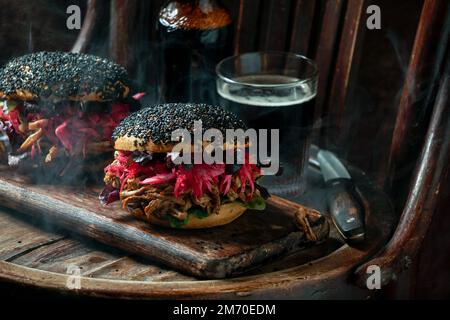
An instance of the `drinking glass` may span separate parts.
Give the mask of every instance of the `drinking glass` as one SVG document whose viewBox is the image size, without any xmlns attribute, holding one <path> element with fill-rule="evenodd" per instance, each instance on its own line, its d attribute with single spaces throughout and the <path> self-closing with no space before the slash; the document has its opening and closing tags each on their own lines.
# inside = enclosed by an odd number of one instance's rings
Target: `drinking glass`
<svg viewBox="0 0 450 320">
<path fill-rule="evenodd" d="M 304 180 L 309 153 L 310 139 L 313 126 L 315 102 L 318 76 L 317 67 L 314 61 L 298 54 L 283 52 L 255 52 L 233 56 L 223 60 L 216 66 L 217 80 L 217 90 L 221 98 L 220 102 L 221 106 L 237 114 L 250 128 L 261 129 L 279 129 L 279 157 L 281 168 L 277 175 L 267 175 L 262 178 L 261 183 L 273 194 L 302 194 L 306 184 Z M 269 150 L 275 149 L 269 143 Z M 270 133 L 267 140 L 270 142 Z"/>
</svg>

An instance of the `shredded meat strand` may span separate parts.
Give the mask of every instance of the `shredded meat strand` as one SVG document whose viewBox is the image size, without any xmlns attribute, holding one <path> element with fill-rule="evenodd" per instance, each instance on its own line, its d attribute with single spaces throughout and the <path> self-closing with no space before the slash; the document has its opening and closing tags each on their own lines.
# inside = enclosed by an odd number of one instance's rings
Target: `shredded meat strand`
<svg viewBox="0 0 450 320">
<path fill-rule="evenodd" d="M 41 128 L 29 136 L 28 137 L 22 144 L 18 149 L 17 152 L 22 152 L 30 148 L 34 144 L 41 138 L 44 136 L 44 130 Z"/>
</svg>

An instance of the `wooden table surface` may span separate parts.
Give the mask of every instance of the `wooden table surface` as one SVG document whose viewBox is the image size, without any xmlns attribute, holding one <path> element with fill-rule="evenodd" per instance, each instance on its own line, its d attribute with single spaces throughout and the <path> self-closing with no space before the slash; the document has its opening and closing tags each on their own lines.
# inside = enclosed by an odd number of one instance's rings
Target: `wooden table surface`
<svg viewBox="0 0 450 320">
<path fill-rule="evenodd" d="M 349 277 L 353 269 L 375 252 L 389 239 L 396 220 L 390 203 L 386 196 L 358 170 L 352 168 L 351 172 L 369 207 L 367 241 L 358 247 L 350 247 L 341 240 L 334 228 L 326 242 L 264 265 L 235 278 L 220 280 L 200 280 L 175 271 L 104 245 L 71 235 L 42 220 L 31 218 L 23 213 L 0 207 L 0 280 L 16 283 L 29 287 L 49 289 L 58 293 L 107 297 L 134 298 L 276 298 L 322 298 L 365 297 L 373 293 L 351 284 Z M 311 169 L 307 178 L 311 186 L 306 194 L 300 200 L 302 204 L 315 208 L 326 214 L 324 206 L 321 177 Z M 73 270 L 80 271 L 80 288 L 73 288 Z"/>
</svg>

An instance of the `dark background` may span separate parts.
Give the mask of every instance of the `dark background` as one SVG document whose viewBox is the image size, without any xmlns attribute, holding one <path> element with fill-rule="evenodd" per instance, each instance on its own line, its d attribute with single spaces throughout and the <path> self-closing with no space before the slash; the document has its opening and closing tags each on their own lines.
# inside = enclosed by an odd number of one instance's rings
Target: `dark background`
<svg viewBox="0 0 450 320">
<path fill-rule="evenodd" d="M 379 182 L 384 173 L 401 93 L 423 1 L 419 0 L 372 1 L 382 8 L 382 30 L 365 31 L 361 49 L 358 75 L 352 80 L 353 91 L 347 102 L 345 124 L 342 128 L 345 138 L 336 142 L 325 130 L 319 140 L 351 163 L 365 170 L 372 179 Z M 79 31 L 66 29 L 67 5 L 78 4 L 85 12 L 85 1 L 66 0 L 0 1 L 0 66 L 12 57 L 35 51 L 69 50 L 77 37 Z M 443 186 L 440 201 L 420 254 L 409 271 L 385 292 L 388 297 L 442 298 L 450 295 L 450 182 Z M 295 33 L 298 0 L 245 0 L 246 5 L 253 10 L 246 10 L 240 35 L 235 42 L 235 52 L 244 52 L 263 50 L 273 50 L 292 51 L 316 58 L 320 29 L 316 23 L 308 32 L 312 40 L 306 45 L 301 43 L 302 34 Z M 130 53 L 127 63 L 136 86 L 148 93 L 146 103 L 158 102 L 158 72 L 156 55 L 158 47 L 155 32 L 156 15 L 164 0 L 151 1 L 141 1 L 133 23 L 129 46 Z M 95 31 L 94 41 L 89 48 L 89 52 L 108 57 L 110 43 L 115 40 L 109 38 L 109 1 L 100 1 L 101 7 L 99 26 Z M 389 190 L 399 215 L 403 206 L 409 187 L 409 180 L 416 164 L 417 153 L 411 155 L 397 173 L 396 191 Z M 421 146 L 429 114 L 425 112 L 417 117 L 417 127 L 425 126 L 417 134 L 409 137 L 406 143 Z M 239 20 L 239 0 L 222 1 L 230 11 L 235 21 Z M 333 112 L 325 114 L 321 120 L 324 126 L 333 125 Z M 315 1 L 314 11 L 323 10 L 324 1 Z M 280 13 L 276 17 L 270 14 L 275 5 Z"/>
</svg>

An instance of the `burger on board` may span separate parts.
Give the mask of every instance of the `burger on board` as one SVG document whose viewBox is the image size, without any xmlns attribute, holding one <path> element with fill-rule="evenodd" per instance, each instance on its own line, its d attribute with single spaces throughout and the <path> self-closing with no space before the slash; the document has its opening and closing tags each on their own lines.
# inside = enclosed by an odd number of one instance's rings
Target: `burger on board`
<svg viewBox="0 0 450 320">
<path fill-rule="evenodd" d="M 139 218 L 158 225 L 183 228 L 207 228 L 227 224 L 242 215 L 248 208 L 261 210 L 265 208 L 264 198 L 268 196 L 267 191 L 257 184 L 257 180 L 261 175 L 260 168 L 246 159 L 242 165 L 221 163 L 207 164 L 174 164 L 172 150 L 176 142 L 171 141 L 171 133 L 178 128 L 184 128 L 193 132 L 194 121 L 201 121 L 204 130 L 215 128 L 220 130 L 245 128 L 245 124 L 233 114 L 220 107 L 195 104 L 159 104 L 141 110 L 132 114 L 121 122 L 113 133 L 114 147 L 116 151 L 114 161 L 105 168 L 105 188 L 100 196 L 101 201 L 106 204 L 120 200 L 124 209 Z"/>
<path fill-rule="evenodd" d="M 89 159 L 95 159 L 92 164 L 99 163 L 98 156 L 107 155 L 112 151 L 111 134 L 116 125 L 133 110 L 138 108 L 138 103 L 130 97 L 129 80 L 126 70 L 121 66 L 109 60 L 92 55 L 62 52 L 39 52 L 22 56 L 9 61 L 0 71 L 0 149 L 10 166 L 22 168 L 52 168 L 58 175 L 62 176 L 87 163 Z"/>
</svg>

